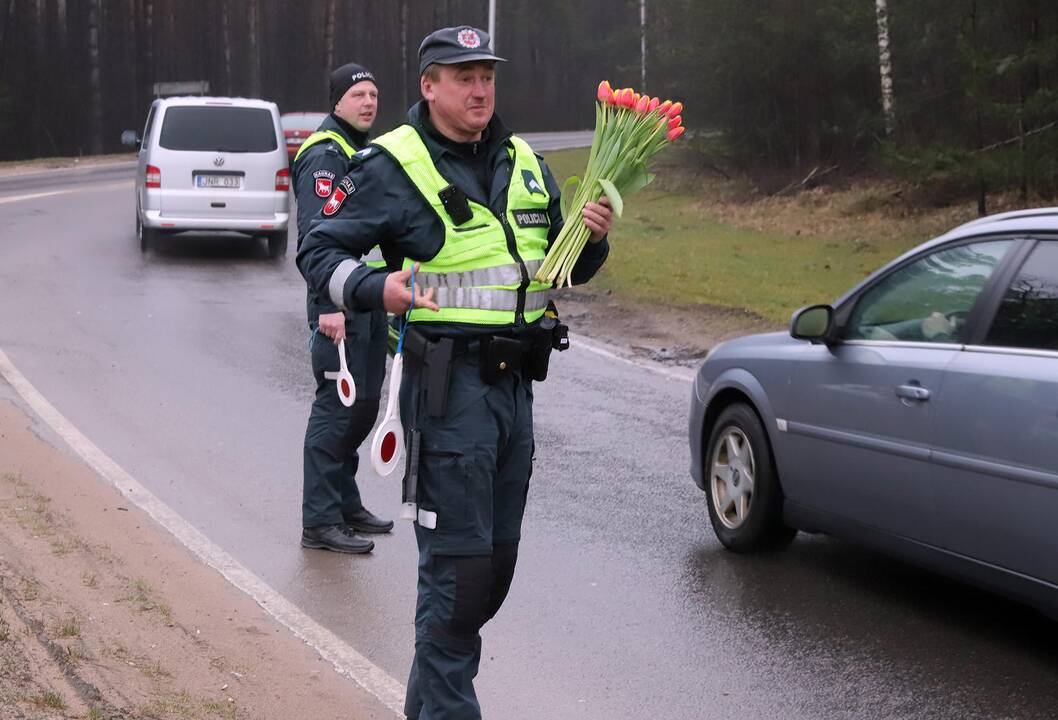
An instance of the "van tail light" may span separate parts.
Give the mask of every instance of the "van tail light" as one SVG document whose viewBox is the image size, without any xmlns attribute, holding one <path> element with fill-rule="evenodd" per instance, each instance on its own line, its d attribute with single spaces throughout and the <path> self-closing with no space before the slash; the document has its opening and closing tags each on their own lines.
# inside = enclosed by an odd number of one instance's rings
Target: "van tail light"
<svg viewBox="0 0 1058 720">
<path fill-rule="evenodd" d="M 160 188 L 161 184 L 161 175 L 160 170 L 158 167 L 151 165 L 147 165 L 145 177 L 145 188 Z"/>
<path fill-rule="evenodd" d="M 288 191 L 290 188 L 290 172 L 288 168 L 284 168 L 276 171 L 275 182 L 275 191 Z"/>
</svg>

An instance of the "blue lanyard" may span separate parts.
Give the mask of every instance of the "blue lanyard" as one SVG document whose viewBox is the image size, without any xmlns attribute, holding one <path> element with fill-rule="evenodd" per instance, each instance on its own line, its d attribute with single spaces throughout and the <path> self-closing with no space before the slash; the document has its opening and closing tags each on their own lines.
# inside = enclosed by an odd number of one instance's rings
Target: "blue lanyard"
<svg viewBox="0 0 1058 720">
<path fill-rule="evenodd" d="M 396 353 L 399 356 L 402 352 L 403 344 L 407 329 L 410 322 L 410 314 L 414 308 L 415 296 L 415 273 L 413 265 L 410 284 L 412 299 L 411 305 L 402 319 L 401 328 Z"/>
</svg>

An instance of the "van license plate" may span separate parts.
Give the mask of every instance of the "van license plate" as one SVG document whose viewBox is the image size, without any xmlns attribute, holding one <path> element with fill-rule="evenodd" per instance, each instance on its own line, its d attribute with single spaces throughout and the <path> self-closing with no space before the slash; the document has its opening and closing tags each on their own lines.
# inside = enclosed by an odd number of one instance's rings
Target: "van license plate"
<svg viewBox="0 0 1058 720">
<path fill-rule="evenodd" d="M 197 175 L 195 178 L 196 186 L 207 188 L 241 188 L 241 177 L 233 175 Z"/>
</svg>

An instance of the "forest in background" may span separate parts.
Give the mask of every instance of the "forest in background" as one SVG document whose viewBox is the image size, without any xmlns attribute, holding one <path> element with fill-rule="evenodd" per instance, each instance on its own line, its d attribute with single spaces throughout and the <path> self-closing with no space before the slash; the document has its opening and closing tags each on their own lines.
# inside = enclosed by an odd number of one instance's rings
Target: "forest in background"
<svg viewBox="0 0 1058 720">
<path fill-rule="evenodd" d="M 496 52 L 509 59 L 499 75 L 498 112 L 519 132 L 591 127 L 594 88 L 601 78 L 683 101 L 702 164 L 726 173 L 770 173 L 792 178 L 882 170 L 984 196 L 988 189 L 1019 189 L 1024 199 L 1053 198 L 1058 190 L 1058 3 L 1046 0 L 627 0 L 497 0 Z M 352 60 L 368 65 L 380 79 L 382 127 L 395 125 L 418 96 L 416 51 L 423 36 L 437 27 L 463 23 L 487 27 L 488 0 L 438 0 L 0 0 L 0 160 L 120 151 L 120 130 L 142 127 L 156 81 L 208 81 L 211 94 L 262 97 L 276 102 L 282 111 L 326 110 L 326 76 L 331 67 Z"/>
</svg>

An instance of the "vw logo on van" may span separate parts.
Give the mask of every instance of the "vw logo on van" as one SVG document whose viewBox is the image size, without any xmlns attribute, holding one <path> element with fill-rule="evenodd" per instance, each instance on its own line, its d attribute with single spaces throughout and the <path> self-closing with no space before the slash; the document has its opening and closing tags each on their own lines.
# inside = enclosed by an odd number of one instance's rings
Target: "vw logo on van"
<svg viewBox="0 0 1058 720">
<path fill-rule="evenodd" d="M 222 167 L 225 161 L 223 155 L 218 155 L 213 159 L 213 164 L 218 167 Z"/>
</svg>

